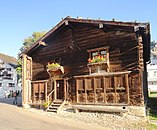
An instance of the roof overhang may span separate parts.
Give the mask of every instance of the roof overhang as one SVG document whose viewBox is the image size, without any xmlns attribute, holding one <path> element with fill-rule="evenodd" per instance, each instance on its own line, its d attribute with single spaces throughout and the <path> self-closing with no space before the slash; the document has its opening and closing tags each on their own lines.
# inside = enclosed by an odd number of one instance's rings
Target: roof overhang
<svg viewBox="0 0 157 130">
<path fill-rule="evenodd" d="M 135 32 L 139 30 L 139 28 L 144 28 L 149 28 L 149 23 L 143 23 L 129 22 L 113 21 L 97 20 L 90 19 L 86 19 L 72 18 L 68 16 L 68 17 L 65 18 L 61 21 L 54 27 L 49 31 L 40 39 L 29 48 L 24 51 L 24 52 L 22 53 L 27 54 L 33 51 L 39 47 L 40 46 L 46 46 L 46 42 L 45 44 L 44 39 L 46 39 L 48 37 L 62 26 L 66 26 L 70 24 L 70 23 L 74 23 L 87 24 L 97 25 L 100 29 L 105 27 L 106 26 L 114 26 L 125 27 L 129 27 Z M 150 34 L 150 30 L 148 29 L 148 30 Z"/>
</svg>

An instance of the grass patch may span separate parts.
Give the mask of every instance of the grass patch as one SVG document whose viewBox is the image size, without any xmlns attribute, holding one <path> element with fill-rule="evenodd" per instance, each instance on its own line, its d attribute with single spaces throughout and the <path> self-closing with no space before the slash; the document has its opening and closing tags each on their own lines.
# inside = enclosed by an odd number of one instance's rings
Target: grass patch
<svg viewBox="0 0 157 130">
<path fill-rule="evenodd" d="M 157 122 L 157 98 L 156 94 L 157 96 L 157 92 L 151 92 L 151 94 L 150 95 L 154 97 L 150 97 L 148 101 L 148 110 L 149 120 L 151 120 L 151 123 L 149 124 L 147 129 L 150 130 L 157 130 L 157 125 L 153 123 Z"/>
<path fill-rule="evenodd" d="M 150 98 L 157 97 L 157 92 L 150 92 L 149 95 Z"/>
<path fill-rule="evenodd" d="M 150 124 L 148 128 L 148 130 L 157 130 L 157 125 L 153 124 Z"/>
<path fill-rule="evenodd" d="M 150 113 L 149 118 L 151 120 L 157 120 L 157 113 Z"/>
<path fill-rule="evenodd" d="M 157 94 L 157 92 L 150 92 L 150 94 Z"/>
</svg>

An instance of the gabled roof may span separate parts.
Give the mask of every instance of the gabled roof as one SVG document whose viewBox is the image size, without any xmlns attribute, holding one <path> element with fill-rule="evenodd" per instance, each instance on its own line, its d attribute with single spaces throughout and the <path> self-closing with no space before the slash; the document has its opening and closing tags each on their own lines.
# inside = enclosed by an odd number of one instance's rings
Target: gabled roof
<svg viewBox="0 0 157 130">
<path fill-rule="evenodd" d="M 101 25 L 108 26 L 106 25 L 115 26 L 128 27 L 132 27 L 134 31 L 138 30 L 139 27 L 148 28 L 148 31 L 150 31 L 149 28 L 149 23 L 142 23 L 130 22 L 114 21 L 99 20 L 89 19 L 76 18 L 72 18 L 68 16 L 61 21 L 53 28 L 48 32 L 40 39 L 29 48 L 22 53 L 27 53 L 31 51 L 41 45 L 46 45 L 44 44 L 43 44 L 43 40 L 49 36 L 53 33 L 59 28 L 63 25 L 65 25 L 65 26 L 69 24 L 67 23 L 75 23 L 90 24 L 97 24 L 101 26 Z"/>
<path fill-rule="evenodd" d="M 6 63 L 12 64 L 13 65 L 17 65 L 18 63 L 17 64 L 17 59 L 13 57 L 0 53 L 0 59 Z"/>
</svg>

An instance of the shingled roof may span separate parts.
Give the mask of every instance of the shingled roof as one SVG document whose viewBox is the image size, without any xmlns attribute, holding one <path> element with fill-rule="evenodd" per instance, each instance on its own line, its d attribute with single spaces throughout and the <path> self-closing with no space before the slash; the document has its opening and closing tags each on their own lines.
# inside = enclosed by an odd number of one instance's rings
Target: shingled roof
<svg viewBox="0 0 157 130">
<path fill-rule="evenodd" d="M 13 65 L 17 65 L 17 59 L 11 56 L 10 56 L 0 53 L 0 59 L 4 61 L 6 63 L 12 64 Z"/>
</svg>

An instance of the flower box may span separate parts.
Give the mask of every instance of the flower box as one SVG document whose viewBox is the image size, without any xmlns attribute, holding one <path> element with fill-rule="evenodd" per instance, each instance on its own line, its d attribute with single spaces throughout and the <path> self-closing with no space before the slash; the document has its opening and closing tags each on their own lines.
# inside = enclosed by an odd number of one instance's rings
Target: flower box
<svg viewBox="0 0 157 130">
<path fill-rule="evenodd" d="M 47 67 L 47 71 L 51 77 L 58 76 L 62 76 L 60 75 L 64 74 L 64 70 L 63 66 L 59 65 L 61 64 L 55 63 L 48 63 Z"/>
</svg>

